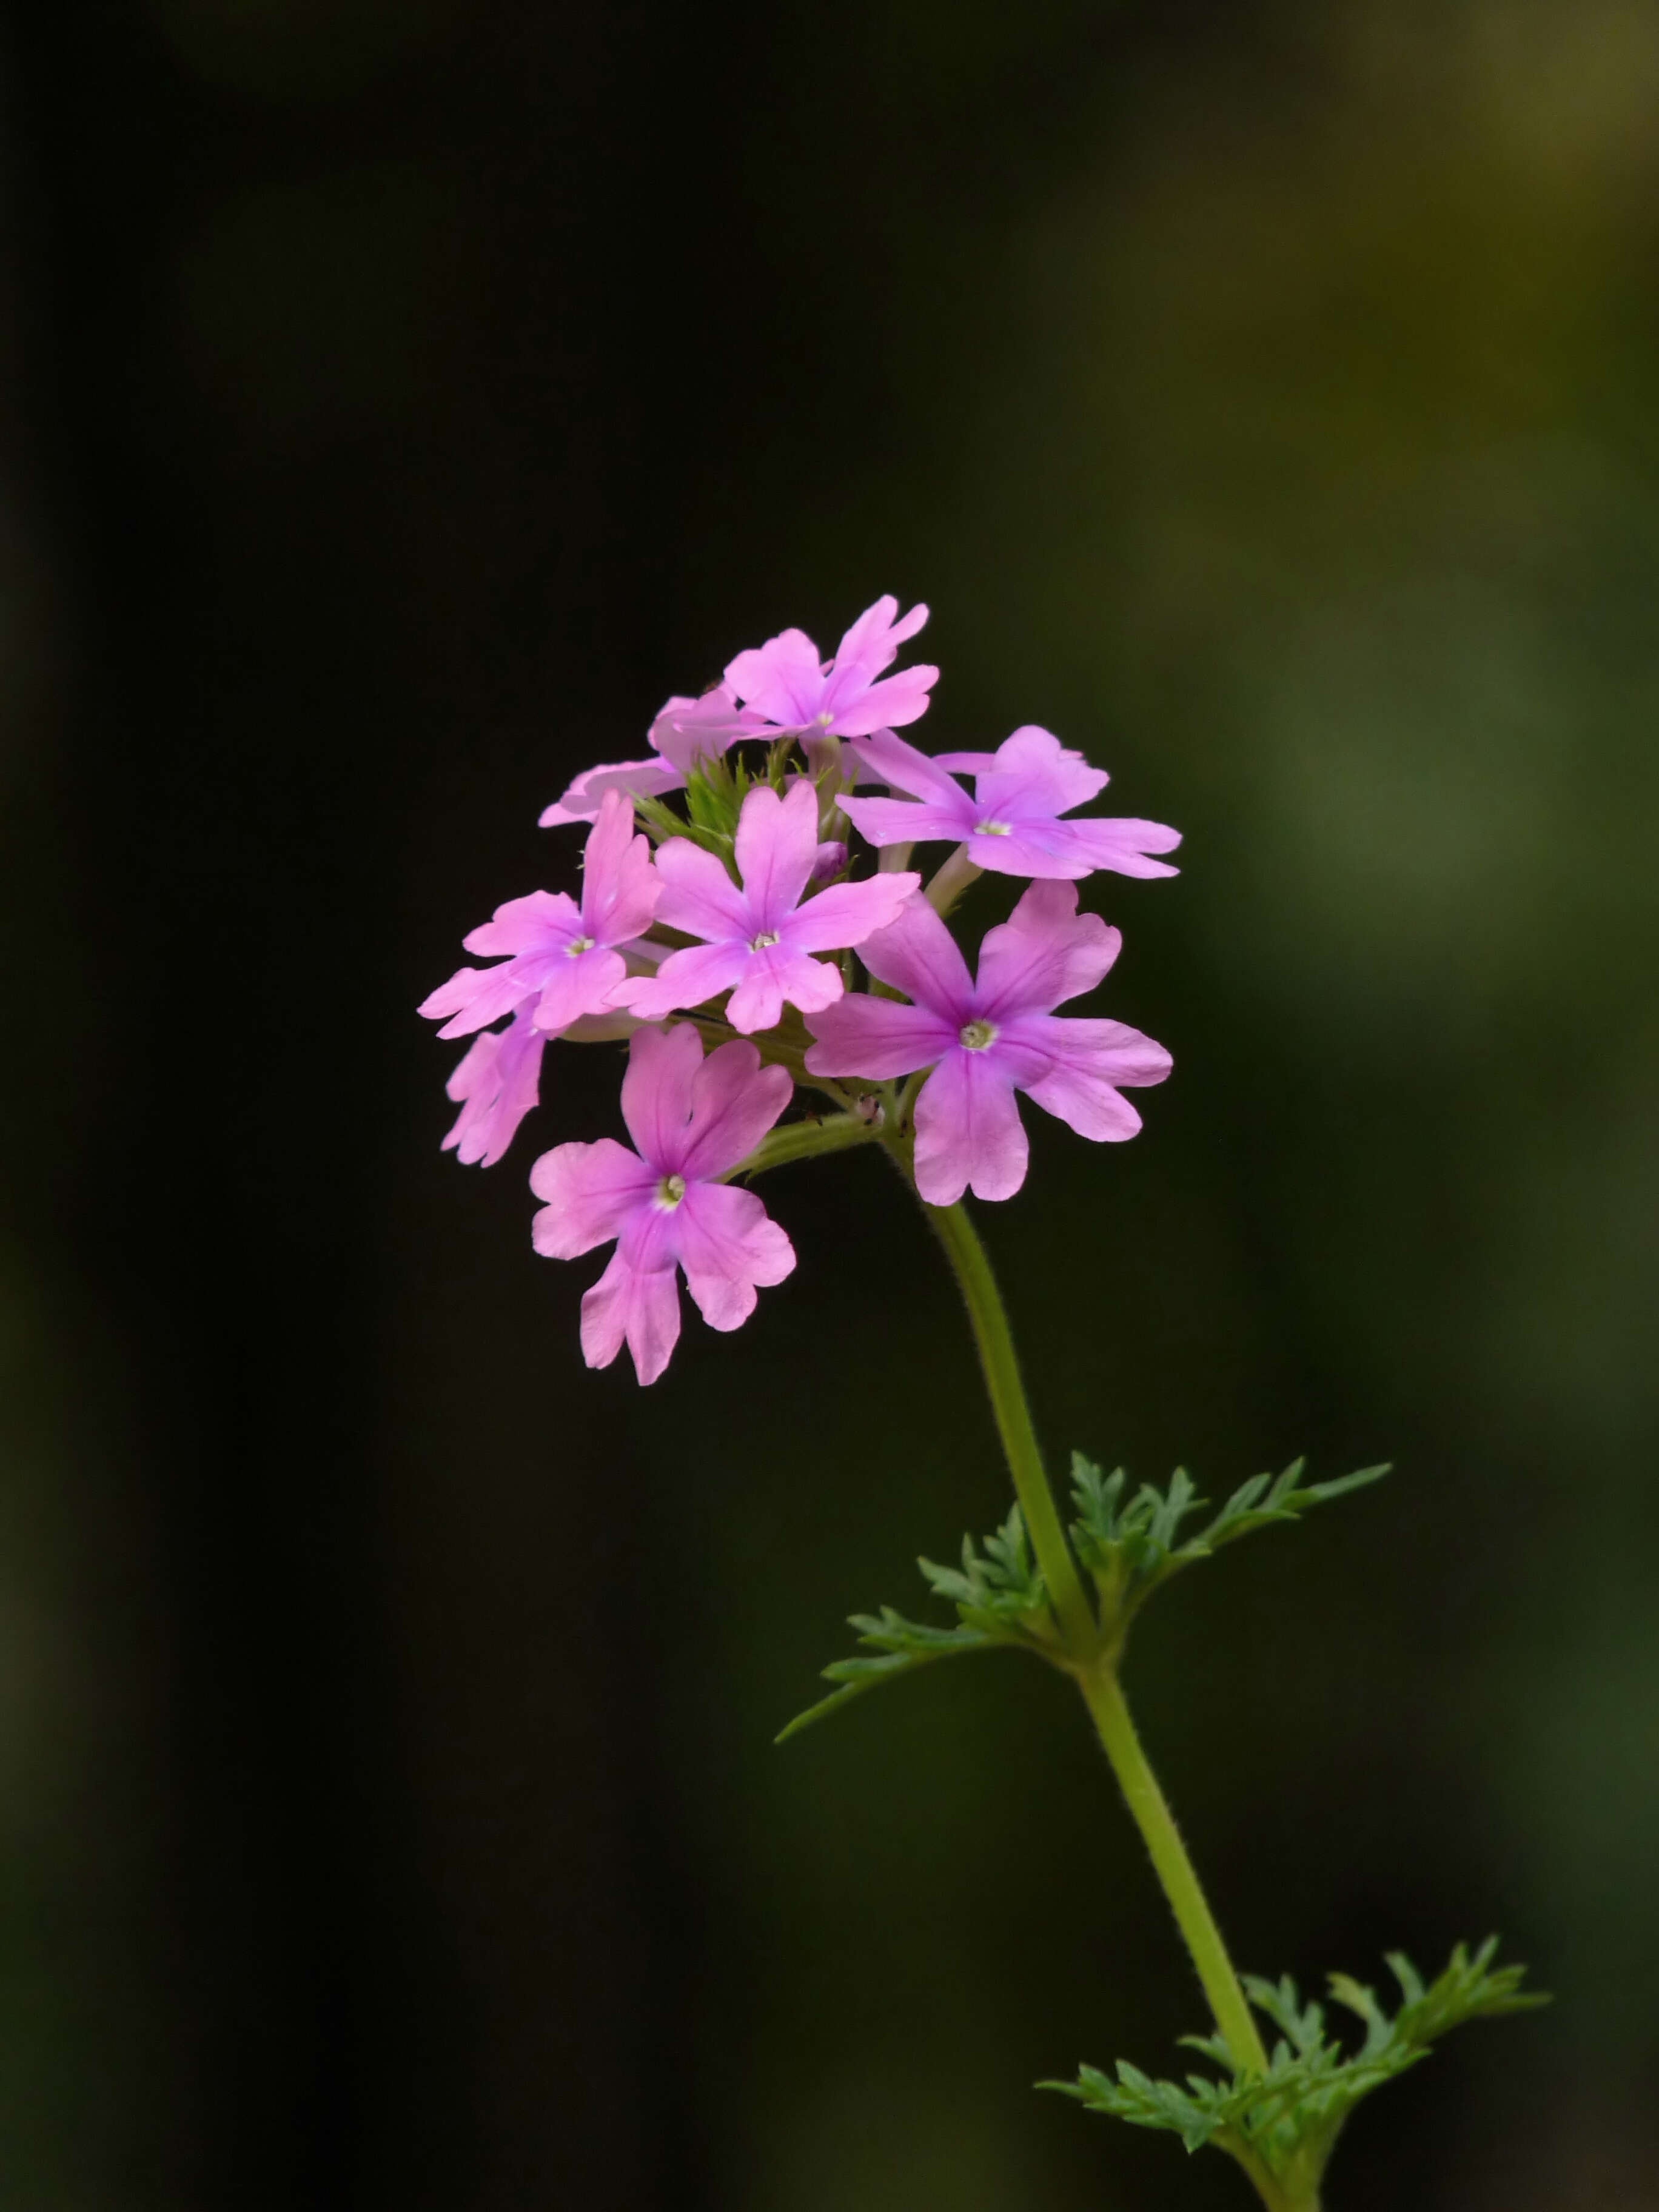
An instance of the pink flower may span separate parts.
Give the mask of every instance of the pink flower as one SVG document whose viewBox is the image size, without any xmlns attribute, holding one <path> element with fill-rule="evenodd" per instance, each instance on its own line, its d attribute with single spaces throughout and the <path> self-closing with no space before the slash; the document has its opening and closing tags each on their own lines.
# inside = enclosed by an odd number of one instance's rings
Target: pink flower
<svg viewBox="0 0 1659 2212">
<path fill-rule="evenodd" d="M 440 1034 L 446 1037 L 468 1034 L 534 1000 L 532 1020 L 538 1030 L 561 1032 L 581 1017 L 612 1010 L 611 992 L 628 973 L 621 948 L 639 937 L 653 921 L 660 889 L 646 836 L 633 835 L 633 803 L 617 790 L 605 793 L 584 852 L 580 906 L 567 894 L 540 891 L 507 902 L 462 941 L 468 951 L 507 957 L 488 969 L 465 967 L 421 1004 L 419 1013 L 433 1018 L 449 1017 Z"/>
<path fill-rule="evenodd" d="M 915 1168 L 918 1189 L 930 1205 L 952 1205 L 969 1186 L 983 1200 L 1007 1199 L 1021 1187 L 1028 1167 L 1028 1144 L 1014 1096 L 1020 1090 L 1085 1137 L 1100 1140 L 1127 1139 L 1140 1127 L 1139 1116 L 1115 1086 L 1153 1085 L 1167 1077 L 1172 1063 L 1164 1048 L 1115 1020 L 1056 1018 L 1054 1006 L 1097 985 L 1117 957 L 1121 934 L 1094 915 L 1078 915 L 1075 886 L 1040 881 L 1028 888 L 1007 923 L 986 933 L 975 981 L 945 923 L 922 897 L 914 898 L 896 923 L 867 941 L 860 956 L 872 975 L 908 994 L 909 1005 L 868 994 L 849 995 L 813 1015 L 806 1067 L 811 1073 L 885 1079 L 933 1066 L 917 1097 Z"/>
<path fill-rule="evenodd" d="M 777 729 L 816 737 L 851 737 L 912 722 L 926 711 L 938 669 L 919 665 L 878 682 L 904 642 L 927 623 L 928 609 L 920 604 L 897 621 L 898 601 L 886 594 L 865 611 L 844 635 L 833 661 L 821 663 L 816 644 L 800 630 L 789 628 L 759 648 L 738 653 L 726 667 L 726 678 L 737 696 Z"/>
<path fill-rule="evenodd" d="M 462 1103 L 462 1112 L 442 1142 L 441 1149 L 456 1149 L 461 1164 L 493 1165 L 503 1156 L 524 1117 L 538 1104 L 539 1070 L 548 1034 L 534 1026 L 527 1006 L 520 1010 L 506 1030 L 480 1034 L 452 1073 L 446 1088 L 450 1099 Z"/>
<path fill-rule="evenodd" d="M 696 1028 L 684 1024 L 635 1033 L 622 1090 L 622 1111 L 637 1152 L 611 1139 L 562 1145 L 535 1161 L 530 1183 L 544 1205 L 532 1224 L 535 1249 L 544 1256 L 572 1259 L 615 1238 L 617 1252 L 582 1302 L 581 1344 L 587 1365 L 607 1366 L 627 1340 L 641 1384 L 652 1383 L 666 1366 L 681 1328 L 677 1266 L 710 1327 L 733 1330 L 753 1312 L 757 1286 L 780 1283 L 796 1265 L 793 1246 L 753 1194 L 718 1181 L 743 1160 L 778 1119 L 793 1089 L 785 1069 L 761 1066 L 757 1048 L 744 1042 L 729 1042 L 705 1057 Z"/>
<path fill-rule="evenodd" d="M 614 788 L 631 797 L 656 797 L 684 787 L 691 768 L 698 759 L 719 757 L 738 738 L 768 733 L 763 716 L 740 708 L 730 685 L 722 683 L 698 698 L 671 696 L 651 726 L 647 739 L 654 752 L 643 760 L 597 766 L 575 778 L 559 800 L 545 809 L 539 817 L 540 826 L 556 826 L 595 817 L 605 793 Z"/>
<path fill-rule="evenodd" d="M 769 786 L 756 787 L 744 799 L 735 838 L 735 855 L 743 882 L 735 884 L 717 856 L 686 839 L 670 839 L 657 850 L 657 868 L 663 884 L 657 920 L 705 941 L 668 955 L 653 979 L 633 979 L 619 987 L 611 1001 L 648 1020 L 704 1002 L 724 990 L 732 991 L 726 1017 L 740 1031 L 772 1028 L 787 1001 L 805 1012 L 823 1008 L 842 996 L 842 979 L 836 965 L 811 957 L 815 953 L 855 945 L 896 918 L 921 879 L 915 872 L 880 875 L 866 882 L 834 884 L 800 903 L 818 859 L 817 795 L 811 783 L 801 778 L 781 797 Z"/>
<path fill-rule="evenodd" d="M 915 796 L 910 799 L 845 799 L 842 810 L 874 845 L 942 839 L 965 844 L 969 859 L 979 868 L 1030 878 L 1076 879 L 1101 868 L 1143 878 L 1172 875 L 1176 870 L 1149 855 L 1171 851 L 1180 842 L 1180 833 L 1163 824 L 1132 818 L 1059 819 L 1060 816 L 1097 796 L 1109 779 L 1040 726 L 1018 728 L 994 753 L 954 753 L 930 758 L 886 730 L 858 740 L 854 748 L 872 777 Z M 974 797 L 947 771 L 952 768 L 975 775 Z"/>
</svg>

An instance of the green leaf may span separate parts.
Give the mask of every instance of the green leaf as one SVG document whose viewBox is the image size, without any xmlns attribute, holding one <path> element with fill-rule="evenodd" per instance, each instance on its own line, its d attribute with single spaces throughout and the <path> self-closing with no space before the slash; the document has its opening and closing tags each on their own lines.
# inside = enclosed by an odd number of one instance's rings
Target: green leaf
<svg viewBox="0 0 1659 2212">
<path fill-rule="evenodd" d="M 1310 1510 L 1377 1480 L 1390 1470 L 1382 1465 L 1319 1484 L 1303 1483 L 1304 1462 L 1298 1459 L 1276 1477 L 1260 1474 L 1239 1486 L 1205 1527 L 1183 1538 L 1183 1526 L 1205 1508 L 1186 1469 L 1176 1468 L 1165 1492 L 1145 1484 L 1126 1498 L 1127 1478 L 1121 1468 L 1109 1475 L 1079 1453 L 1073 1454 L 1073 1495 L 1078 1516 L 1071 1528 L 1078 1556 L 1092 1577 L 1099 1598 L 1103 1631 L 1120 1638 L 1148 1595 L 1170 1577 L 1260 1527 L 1295 1521 Z"/>
<path fill-rule="evenodd" d="M 1399 2011 L 1390 2017 L 1370 1987 L 1343 1973 L 1329 1977 L 1330 1997 L 1364 2023 L 1364 2040 L 1352 2052 L 1326 2035 L 1323 2007 L 1303 2002 L 1294 1981 L 1242 1978 L 1251 2004 L 1279 2031 L 1265 2076 L 1236 2069 L 1225 2041 L 1217 2035 L 1182 2039 L 1227 2073 L 1221 2080 L 1191 2074 L 1183 2085 L 1152 2080 L 1126 2062 L 1118 2063 L 1115 2080 L 1093 2067 L 1082 2066 L 1075 2081 L 1040 2083 L 1070 2095 L 1092 2111 L 1178 2135 L 1189 2152 L 1208 2142 L 1304 2192 L 1314 2191 L 1348 2112 L 1371 2091 L 1422 2061 L 1433 2041 L 1466 2021 L 1529 2009 L 1550 2000 L 1520 1990 L 1524 1967 L 1492 1968 L 1498 1942 L 1492 1937 L 1472 1954 L 1461 1944 L 1443 1972 L 1429 1986 L 1402 1954 L 1388 1958 L 1402 1994 Z"/>
<path fill-rule="evenodd" d="M 889 1607 L 875 1615 L 850 1616 L 860 1645 L 882 1656 L 836 1660 L 823 1670 L 823 1678 L 842 1686 L 792 1720 L 775 1741 L 781 1742 L 878 1684 L 939 1659 L 999 1646 L 1028 1650 L 1048 1658 L 1059 1651 L 1042 1577 L 1032 1560 L 1018 1506 L 979 1549 L 964 1536 L 959 1568 L 948 1568 L 923 1559 L 917 1565 L 933 1592 L 955 1606 L 957 1618 L 955 1626 L 913 1622 Z"/>
</svg>

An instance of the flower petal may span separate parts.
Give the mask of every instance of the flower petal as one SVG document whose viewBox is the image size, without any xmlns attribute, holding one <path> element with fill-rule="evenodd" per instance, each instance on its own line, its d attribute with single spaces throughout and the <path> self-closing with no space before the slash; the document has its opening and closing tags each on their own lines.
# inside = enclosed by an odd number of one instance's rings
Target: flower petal
<svg viewBox="0 0 1659 2212">
<path fill-rule="evenodd" d="M 417 1012 L 431 1019 L 450 1015 L 438 1035 L 447 1039 L 470 1034 L 516 1011 L 540 991 L 539 977 L 527 981 L 516 962 L 507 959 L 486 969 L 464 967 L 420 1004 Z"/>
<path fill-rule="evenodd" d="M 665 842 L 658 849 L 655 866 L 662 884 L 655 919 L 667 926 L 713 942 L 751 937 L 749 901 L 716 856 L 688 838 L 674 837 Z"/>
<path fill-rule="evenodd" d="M 693 1085 L 702 1063 L 702 1042 L 693 1026 L 677 1023 L 664 1029 L 645 1028 L 635 1032 L 630 1040 L 629 1063 L 621 1088 L 621 1109 L 626 1126 L 641 1158 L 659 1176 L 678 1171 L 692 1110 Z"/>
<path fill-rule="evenodd" d="M 672 696 L 652 723 L 647 741 L 684 776 L 698 760 L 719 757 L 738 738 L 757 733 L 764 727 L 762 715 L 741 708 L 729 684 L 721 683 L 697 698 Z"/>
<path fill-rule="evenodd" d="M 665 1369 L 681 1330 L 680 1301 L 672 1266 L 647 1269 L 636 1267 L 619 1247 L 599 1281 L 584 1296 L 581 1307 L 581 1343 L 585 1361 L 592 1369 L 610 1365 L 626 1340 L 641 1385 L 652 1383 Z"/>
<path fill-rule="evenodd" d="M 844 983 L 836 965 L 795 951 L 785 942 L 776 945 L 745 953 L 744 970 L 727 1004 L 725 1012 L 732 1027 L 746 1035 L 771 1029 L 779 1022 L 784 1003 L 793 1004 L 804 1013 L 828 1006 L 842 995 Z"/>
<path fill-rule="evenodd" d="M 614 946 L 643 933 L 653 919 L 661 886 L 652 862 L 649 839 L 635 833 L 632 800 L 618 791 L 609 791 L 602 799 L 599 817 L 584 846 L 579 932 L 602 946 Z"/>
<path fill-rule="evenodd" d="M 837 805 L 868 842 L 878 847 L 926 842 L 962 842 L 970 833 L 970 824 L 957 807 L 905 799 L 861 798 L 842 795 Z M 961 798 L 970 807 L 966 793 Z"/>
<path fill-rule="evenodd" d="M 1060 1003 L 1096 987 L 1109 969 L 1121 947 L 1121 934 L 1096 915 L 1079 915 L 1077 890 L 1070 882 L 1034 882 L 1016 905 L 1007 922 L 988 930 L 981 949 L 975 997 L 976 1011 L 999 1024 L 1022 1012 L 1048 1012 Z"/>
<path fill-rule="evenodd" d="M 524 1117 L 538 1104 L 539 1071 L 546 1038 L 532 1026 L 526 1013 L 521 1012 L 505 1030 L 481 1034 L 449 1077 L 446 1088 L 450 1099 L 463 1103 L 462 1112 L 443 1140 L 441 1149 L 455 1149 L 461 1164 L 493 1165 L 503 1156 Z"/>
<path fill-rule="evenodd" d="M 972 1012 L 973 990 L 965 960 L 945 924 L 923 896 L 913 895 L 895 922 L 866 939 L 860 955 L 869 972 L 959 1027 Z"/>
<path fill-rule="evenodd" d="M 631 1215 L 649 1204 L 659 1179 L 652 1166 L 617 1140 L 606 1138 L 591 1143 L 567 1142 L 540 1156 L 532 1166 L 531 1189 L 544 1203 L 531 1223 L 533 1248 L 543 1256 L 569 1260 L 620 1236 Z"/>
<path fill-rule="evenodd" d="M 994 767 L 978 774 L 975 790 L 981 816 L 1015 822 L 1033 817 L 1050 818 L 1064 813 L 1097 796 L 1109 781 L 1106 772 L 1092 768 L 1079 752 L 1064 746 L 1055 736 L 1038 726 L 1021 726 L 997 748 Z"/>
<path fill-rule="evenodd" d="M 802 777 L 782 795 L 767 784 L 750 789 L 743 800 L 735 836 L 735 856 L 742 880 L 750 935 L 778 932 L 798 903 L 814 866 L 817 851 L 817 795 L 811 783 Z"/>
<path fill-rule="evenodd" d="M 881 873 L 862 881 L 832 885 L 800 905 L 785 922 L 781 941 L 797 951 L 823 951 L 859 945 L 876 930 L 888 927 L 896 919 L 911 894 L 920 889 L 921 876 L 914 872 Z"/>
<path fill-rule="evenodd" d="M 786 1233 L 769 1218 L 762 1200 L 751 1191 L 714 1183 L 700 1183 L 689 1190 L 677 1210 L 674 1226 L 678 1256 L 692 1296 L 708 1326 L 726 1332 L 738 1328 L 755 1309 L 757 1285 L 774 1285 L 785 1279 L 796 1265 L 796 1255 Z"/>
<path fill-rule="evenodd" d="M 850 738 L 911 723 L 926 712 L 929 705 L 931 688 L 938 680 L 939 670 L 931 665 L 919 664 L 858 690 L 834 712 L 829 728 L 836 735 Z"/>
<path fill-rule="evenodd" d="M 491 921 L 472 930 L 462 941 L 465 950 L 482 957 L 512 956 L 558 946 L 581 933 L 582 915 L 575 902 L 567 894 L 538 890 L 497 906 Z"/>
<path fill-rule="evenodd" d="M 915 1112 L 915 1176 L 920 1195 L 930 1205 L 953 1205 L 969 1187 L 982 1200 L 1000 1200 L 1013 1195 L 1024 1182 L 1029 1159 L 1028 1140 L 1019 1116 L 1012 1080 L 996 1061 L 994 1048 L 975 1053 L 957 1046 L 942 1060 L 918 1093 Z"/>
<path fill-rule="evenodd" d="M 659 1020 L 670 1013 L 704 1003 L 742 981 L 754 957 L 744 943 L 726 941 L 717 945 L 700 945 L 675 951 L 662 961 L 654 976 L 628 979 L 613 988 L 609 1003 L 650 1021 Z"/>
<path fill-rule="evenodd" d="M 958 1026 L 924 1007 L 855 992 L 815 1012 L 807 1024 L 817 1039 L 805 1054 L 805 1068 L 813 1074 L 866 1077 L 877 1081 L 908 1074 L 933 1064 L 957 1044 Z"/>
<path fill-rule="evenodd" d="M 688 1180 L 705 1181 L 726 1173 L 749 1154 L 782 1115 L 794 1088 L 787 1070 L 775 1065 L 762 1066 L 757 1048 L 745 1041 L 735 1041 L 719 1047 L 702 1060 L 691 1085 L 689 1125 L 679 1133 L 675 1158 L 666 1164 L 666 1171 L 681 1173 Z"/>
<path fill-rule="evenodd" d="M 1049 1071 L 1038 1081 L 1024 1086 L 1036 1103 L 1084 1137 L 1098 1141 L 1121 1140 L 1134 1135 L 1141 1125 L 1139 1113 L 1119 1094 L 1118 1085 L 1147 1086 L 1164 1080 L 1173 1064 L 1165 1048 L 1127 1025 L 1107 1019 L 1030 1017 L 1011 1025 L 1009 1034 L 1046 1051 Z"/>
<path fill-rule="evenodd" d="M 875 779 L 893 788 L 935 803 L 951 811 L 953 819 L 967 819 L 974 813 L 975 799 L 935 760 L 884 727 L 852 740 L 851 748 Z M 956 836 L 966 836 L 966 830 L 950 833 Z"/>
<path fill-rule="evenodd" d="M 596 818 L 605 791 L 614 788 L 636 797 L 657 796 L 684 787 L 684 775 L 670 763 L 654 755 L 647 759 L 594 767 L 575 778 L 558 801 L 544 809 L 538 818 L 539 827 L 559 826 Z"/>
<path fill-rule="evenodd" d="M 557 957 L 538 969 L 544 979 L 542 992 L 532 1015 L 537 1028 L 555 1035 L 585 1016 L 615 1011 L 611 994 L 626 976 L 626 964 L 619 952 L 599 945 L 574 957 Z"/>
<path fill-rule="evenodd" d="M 762 647 L 738 653 L 726 667 L 724 676 L 738 697 L 769 721 L 787 727 L 803 727 L 815 719 L 824 685 L 822 665 L 816 644 L 799 629 L 792 628 L 769 640 Z"/>
</svg>

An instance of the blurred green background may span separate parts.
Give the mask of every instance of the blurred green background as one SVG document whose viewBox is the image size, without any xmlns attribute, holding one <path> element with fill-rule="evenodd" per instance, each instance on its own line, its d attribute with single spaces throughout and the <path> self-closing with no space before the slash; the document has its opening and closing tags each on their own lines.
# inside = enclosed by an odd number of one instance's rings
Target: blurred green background
<svg viewBox="0 0 1659 2212">
<path fill-rule="evenodd" d="M 1091 1148 L 1035 1112 L 1026 1191 L 983 1214 L 1049 1444 L 1219 1489 L 1306 1450 L 1321 1474 L 1389 1455 L 1395 1480 L 1183 1582 L 1139 1632 L 1128 1686 L 1242 1964 L 1308 1983 L 1498 1929 L 1560 2001 L 1540 2019 L 1469 2029 L 1352 2124 L 1330 2197 L 1340 2212 L 1659 2206 L 1659 1507 L 1655 1491 L 1659 905 L 1659 9 L 1650 0 L 769 3 L 710 15 L 654 0 L 67 0 L 12 10 L 3 48 L 0 803 L 12 1049 L 0 1272 L 0 2124 L 7 2203 L 62 2212 L 236 2205 L 802 2212 L 1242 2206 L 1233 2170 L 1032 2094 L 1033 2078 L 1122 2055 L 1163 2071 L 1202 2010 L 1137 1844 L 1063 1685 L 1010 1659 L 930 1673 L 775 1751 L 854 1608 L 916 1599 L 913 1561 L 1001 1516 L 1004 1487 L 959 1313 L 921 1225 L 872 1158 L 791 1170 L 768 1193 L 802 1261 L 736 1340 L 696 1325 L 656 1389 L 580 1368 L 574 1316 L 590 1268 L 533 1259 L 524 1171 L 541 1145 L 614 1127 L 615 1055 L 550 1060 L 543 1114 L 492 1172 L 439 1157 L 449 1059 L 410 1012 L 492 905 L 571 869 L 534 817 L 579 766 L 631 753 L 656 705 L 789 622 L 829 642 L 880 591 L 931 601 L 936 748 L 1042 721 L 1112 769 L 1120 806 L 1185 829 L 1178 881 L 1091 886 L 1127 941 L 1108 1004 L 1176 1054 L 1135 1145 Z"/>
</svg>

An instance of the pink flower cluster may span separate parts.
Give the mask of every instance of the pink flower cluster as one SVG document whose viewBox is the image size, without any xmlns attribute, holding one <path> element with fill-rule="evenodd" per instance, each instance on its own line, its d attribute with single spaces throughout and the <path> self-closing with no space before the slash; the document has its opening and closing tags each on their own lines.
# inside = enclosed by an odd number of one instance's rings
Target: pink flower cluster
<svg viewBox="0 0 1659 2212">
<path fill-rule="evenodd" d="M 629 1038 L 620 1109 L 634 1149 L 610 1138 L 555 1146 L 532 1165 L 535 1249 L 569 1259 L 614 1241 L 613 1256 L 582 1304 L 581 1346 L 589 1365 L 608 1365 L 626 1342 L 642 1383 L 663 1372 L 680 1332 L 679 1274 L 712 1328 L 735 1329 L 796 1263 L 790 1240 L 734 1176 L 767 1164 L 766 1142 L 799 1088 L 829 1096 L 854 1132 L 890 1143 L 929 1206 L 1012 1196 L 1025 1179 L 1029 1153 L 1017 1092 L 1091 1139 L 1125 1139 L 1141 1126 L 1122 1089 L 1159 1083 L 1171 1066 L 1164 1048 L 1122 1023 L 1054 1012 L 1100 983 L 1118 955 L 1120 933 L 1079 907 L 1077 881 L 1103 869 L 1138 878 L 1167 875 L 1178 833 L 1152 821 L 1074 815 L 1109 780 L 1042 728 L 1024 726 L 992 752 L 924 753 L 894 733 L 927 712 L 938 670 L 920 665 L 886 673 L 928 613 L 884 596 L 858 618 L 829 661 L 795 629 L 735 657 L 708 694 L 670 699 L 650 727 L 648 757 L 588 769 L 540 817 L 546 826 L 587 823 L 580 896 L 540 890 L 506 902 L 463 943 L 489 966 L 464 966 L 418 1010 L 471 1044 L 447 1086 L 461 1111 L 443 1142 L 468 1164 L 497 1162 L 538 1097 L 546 1043 Z M 1029 879 L 1008 920 L 986 931 L 972 973 L 942 915 L 982 870 Z M 903 863 L 915 846 L 952 848 L 929 882 Z M 686 791 L 684 816 L 665 802 Z"/>
</svg>

